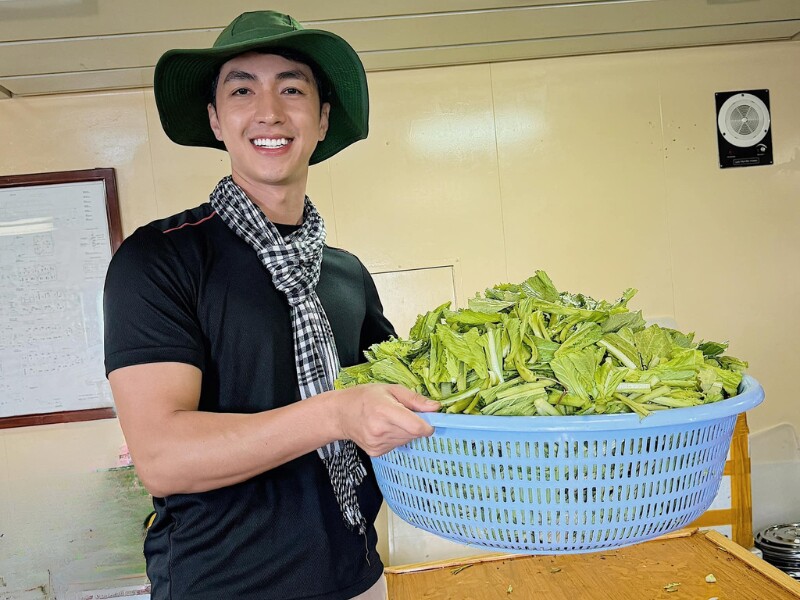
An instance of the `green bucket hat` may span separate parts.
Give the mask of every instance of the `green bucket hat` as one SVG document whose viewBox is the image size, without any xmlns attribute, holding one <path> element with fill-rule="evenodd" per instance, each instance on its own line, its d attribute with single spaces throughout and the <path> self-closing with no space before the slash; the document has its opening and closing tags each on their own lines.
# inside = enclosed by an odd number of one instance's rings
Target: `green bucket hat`
<svg viewBox="0 0 800 600">
<path fill-rule="evenodd" d="M 207 108 L 211 85 L 221 66 L 233 57 L 251 51 L 275 50 L 285 49 L 307 58 L 329 86 L 327 101 L 331 104 L 328 130 L 325 139 L 318 144 L 310 159 L 310 164 L 321 162 L 353 143 L 367 137 L 369 108 L 367 82 L 363 66 L 355 50 L 342 38 L 330 32 L 304 28 L 290 16 L 272 11 L 259 11 L 242 14 L 223 30 L 211 49 L 177 49 L 166 52 L 157 63 L 154 76 L 154 93 L 163 129 L 171 140 L 182 145 L 225 149 L 224 144 L 215 138 L 209 124 Z"/>
</svg>

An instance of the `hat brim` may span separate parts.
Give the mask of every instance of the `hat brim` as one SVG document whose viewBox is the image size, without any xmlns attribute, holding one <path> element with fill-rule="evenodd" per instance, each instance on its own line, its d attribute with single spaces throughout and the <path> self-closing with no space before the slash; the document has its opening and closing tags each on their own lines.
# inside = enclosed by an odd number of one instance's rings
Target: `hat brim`
<svg viewBox="0 0 800 600">
<path fill-rule="evenodd" d="M 228 45 L 220 48 L 171 50 L 164 54 L 156 65 L 154 76 L 154 93 L 163 129 L 171 140 L 181 145 L 211 147 L 225 150 L 224 144 L 217 139 L 210 127 L 207 108 L 211 84 L 224 63 L 236 56 L 246 52 L 279 49 L 291 50 L 310 59 L 330 84 L 329 101 L 331 105 L 328 130 L 325 139 L 318 144 L 310 159 L 309 164 L 321 162 L 353 143 L 367 137 L 369 108 L 366 75 L 362 64 L 355 50 L 344 40 L 331 32 L 309 29 L 302 29 L 263 39 Z"/>
</svg>

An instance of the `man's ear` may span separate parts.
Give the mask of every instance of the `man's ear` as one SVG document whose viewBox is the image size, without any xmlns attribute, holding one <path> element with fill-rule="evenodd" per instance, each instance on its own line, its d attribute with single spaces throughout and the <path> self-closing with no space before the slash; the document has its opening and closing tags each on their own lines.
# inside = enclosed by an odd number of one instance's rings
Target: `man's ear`
<svg viewBox="0 0 800 600">
<path fill-rule="evenodd" d="M 218 119 L 216 110 L 210 102 L 207 107 L 208 111 L 209 120 L 210 126 L 215 136 L 218 141 L 223 141 L 221 129 Z"/>
<path fill-rule="evenodd" d="M 328 129 L 329 125 L 330 103 L 326 102 L 322 104 L 320 115 L 319 134 L 318 141 L 321 141 L 325 139 Z"/>
</svg>

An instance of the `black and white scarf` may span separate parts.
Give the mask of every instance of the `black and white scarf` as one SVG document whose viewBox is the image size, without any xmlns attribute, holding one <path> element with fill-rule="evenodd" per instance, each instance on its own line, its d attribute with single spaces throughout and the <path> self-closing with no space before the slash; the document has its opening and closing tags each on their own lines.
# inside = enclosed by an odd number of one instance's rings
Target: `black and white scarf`
<svg viewBox="0 0 800 600">
<path fill-rule="evenodd" d="M 315 290 L 319 279 L 326 232 L 324 222 L 309 198 L 305 197 L 302 227 L 284 239 L 274 225 L 229 176 L 220 181 L 210 196 L 211 205 L 228 227 L 253 248 L 269 273 L 276 288 L 286 295 L 291 310 L 296 368 L 301 398 L 307 398 L 332 389 L 340 367 L 334 337 L 327 317 Z M 328 471 L 332 486 L 346 524 L 364 535 L 366 523 L 358 505 L 356 488 L 367 474 L 351 439 L 332 442 L 317 450 Z"/>
</svg>

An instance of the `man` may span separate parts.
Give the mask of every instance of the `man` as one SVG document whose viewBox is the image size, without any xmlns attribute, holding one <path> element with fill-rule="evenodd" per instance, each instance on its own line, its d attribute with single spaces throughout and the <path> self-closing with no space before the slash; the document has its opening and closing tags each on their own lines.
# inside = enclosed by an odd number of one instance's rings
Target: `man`
<svg viewBox="0 0 800 600">
<path fill-rule="evenodd" d="M 140 478 L 154 497 L 156 516 L 144 543 L 153 600 L 294 599 L 337 600 L 386 597 L 373 524 L 381 499 L 368 459 L 433 431 L 414 411 L 434 411 L 439 405 L 398 386 L 364 386 L 331 392 L 339 367 L 362 362 L 363 349 L 392 335 L 370 275 L 354 255 L 324 246 L 324 223 L 305 193 L 309 167 L 367 135 L 368 99 L 365 72 L 354 50 L 342 39 L 325 31 L 305 30 L 290 16 L 267 11 L 243 14 L 226 27 L 211 49 L 167 51 L 156 66 L 154 90 L 162 125 L 176 143 L 227 149 L 232 175 L 219 182 L 206 204 L 137 229 L 116 253 L 109 268 L 105 292 L 106 367 L 121 424 Z"/>
</svg>

